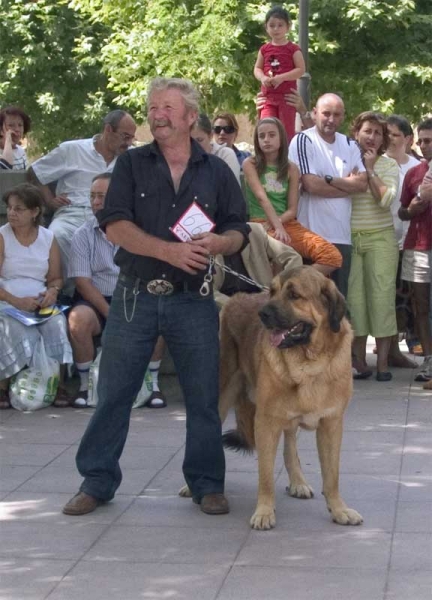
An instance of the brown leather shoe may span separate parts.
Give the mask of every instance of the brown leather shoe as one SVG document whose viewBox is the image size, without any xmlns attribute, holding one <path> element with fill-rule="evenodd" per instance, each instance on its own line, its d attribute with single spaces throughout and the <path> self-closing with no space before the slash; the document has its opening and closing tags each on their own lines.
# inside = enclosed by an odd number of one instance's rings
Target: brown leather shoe
<svg viewBox="0 0 432 600">
<path fill-rule="evenodd" d="M 85 515 L 86 514 L 92 512 L 99 506 L 104 502 L 94 497 L 83 492 L 79 492 L 79 493 L 69 500 L 62 510 L 63 514 L 75 516 Z"/>
<path fill-rule="evenodd" d="M 229 505 L 227 500 L 223 493 L 217 493 L 213 494 L 208 494 L 203 496 L 200 501 L 193 501 L 200 504 L 201 511 L 207 514 L 212 515 L 226 514 L 229 513 Z"/>
</svg>

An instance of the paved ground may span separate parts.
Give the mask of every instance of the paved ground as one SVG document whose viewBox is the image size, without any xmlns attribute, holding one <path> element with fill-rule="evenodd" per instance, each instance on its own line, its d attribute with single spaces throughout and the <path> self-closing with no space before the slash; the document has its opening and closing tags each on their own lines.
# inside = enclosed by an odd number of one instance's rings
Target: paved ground
<svg viewBox="0 0 432 600">
<path fill-rule="evenodd" d="M 182 483 L 181 468 L 185 434 L 184 410 L 174 377 L 165 376 L 162 382 L 171 399 L 166 410 L 134 410 L 128 442 L 122 461 L 125 480 L 115 501 L 82 518 L 62 516 L 60 509 L 81 483 L 74 466 L 74 454 L 92 410 L 46 409 L 29 415 L 11 411 L 1 413 L 1 487 L 0 600 L 287 600 L 431 600 L 432 592 L 432 394 L 413 381 L 413 372 L 396 370 L 393 382 L 356 381 L 355 396 L 347 412 L 341 464 L 341 489 L 346 501 L 364 515 L 364 526 L 348 528 L 331 523 L 320 491 L 320 478 L 313 433 L 302 432 L 299 439 L 300 455 L 305 473 L 318 494 L 309 501 L 290 499 L 285 493 L 286 478 L 279 455 L 277 462 L 277 528 L 269 532 L 253 532 L 247 524 L 256 498 L 257 460 L 227 452 L 227 492 L 232 510 L 228 516 L 211 517 L 203 515 L 191 501 L 176 496 Z"/>
</svg>

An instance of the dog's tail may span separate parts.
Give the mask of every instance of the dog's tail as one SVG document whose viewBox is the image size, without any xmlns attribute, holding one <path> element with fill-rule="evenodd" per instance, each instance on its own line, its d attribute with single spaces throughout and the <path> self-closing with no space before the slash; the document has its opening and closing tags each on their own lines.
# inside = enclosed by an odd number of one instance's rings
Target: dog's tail
<svg viewBox="0 0 432 600">
<path fill-rule="evenodd" d="M 239 452 L 249 454 L 253 452 L 255 448 L 254 429 L 255 405 L 245 398 L 237 402 L 235 411 L 236 413 L 237 429 L 227 431 L 223 436 L 223 443 L 226 448 Z"/>
</svg>

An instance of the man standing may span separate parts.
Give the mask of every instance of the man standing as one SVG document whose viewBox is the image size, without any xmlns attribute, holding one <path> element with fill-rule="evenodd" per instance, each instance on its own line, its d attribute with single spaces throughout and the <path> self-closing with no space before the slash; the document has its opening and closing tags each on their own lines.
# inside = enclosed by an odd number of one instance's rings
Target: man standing
<svg viewBox="0 0 432 600">
<path fill-rule="evenodd" d="M 126 440 L 132 404 L 140 388 L 158 336 L 163 335 L 174 361 L 186 403 L 187 429 L 183 472 L 194 501 L 208 514 L 222 514 L 230 511 L 224 493 L 225 464 L 218 407 L 219 349 L 218 330 L 218 312 L 211 290 L 203 284 L 204 275 L 208 272 L 209 255 L 230 254 L 242 249 L 247 242 L 246 206 L 240 188 L 231 170 L 223 161 L 204 152 L 198 143 L 191 139 L 190 132 L 198 116 L 198 93 L 188 80 L 157 78 L 151 83 L 148 95 L 148 119 L 155 142 L 125 153 L 117 162 L 107 196 L 105 209 L 98 213 L 99 222 L 111 241 L 121 247 L 115 259 L 120 268 L 119 281 L 113 295 L 105 331 L 98 386 L 99 403 L 81 442 L 77 455 L 77 466 L 84 479 L 80 492 L 67 503 L 63 510 L 64 514 L 79 515 L 92 511 L 102 502 L 112 500 L 122 478 L 119 461 Z M 215 223 L 215 232 L 197 234 L 189 241 L 180 242 L 171 231 L 190 205 Z"/>
<path fill-rule="evenodd" d="M 71 343 L 73 350 L 74 359 L 80 379 L 80 388 L 73 401 L 73 405 L 77 407 L 87 406 L 89 369 L 94 359 L 94 345 L 93 338 L 101 334 L 104 328 L 107 318 L 112 295 L 118 279 L 119 269 L 114 262 L 114 257 L 118 247 L 108 240 L 104 232 L 100 229 L 95 215 L 76 230 L 72 239 L 70 260 L 67 275 L 75 281 L 76 291 L 74 299 L 74 305 L 68 315 L 68 321 Z M 111 173 L 104 173 L 95 177 L 91 186 L 90 195 L 91 207 L 94 215 L 104 207 L 105 197 L 110 183 Z"/>
<path fill-rule="evenodd" d="M 428 162 L 432 161 L 432 118 L 428 118 L 418 125 L 417 129 L 418 135 L 418 144 L 426 160 L 409 170 L 405 177 L 400 201 L 401 205 L 398 214 L 401 220 L 410 222 L 404 245 L 401 275 L 402 280 L 411 282 L 415 312 L 415 327 L 423 349 L 424 361 L 415 378 L 416 381 L 428 381 L 432 379 L 432 338 L 429 318 L 430 302 L 431 271 L 430 258 L 432 243 L 432 183 L 426 175 L 428 171 Z"/>
<path fill-rule="evenodd" d="M 335 245 L 344 257 L 342 267 L 333 271 L 330 276 L 335 282 L 340 292 L 346 297 L 351 260 L 351 194 L 367 190 L 367 178 L 359 149 L 356 142 L 337 132 L 344 119 L 344 103 L 338 95 L 329 93 L 320 97 L 314 109 L 315 126 L 296 135 L 290 143 L 289 152 L 289 159 L 299 167 L 301 173 L 302 189 L 299 206 L 298 220 L 303 225 Z"/>
<path fill-rule="evenodd" d="M 64 142 L 45 156 L 34 162 L 29 170 L 29 180 L 41 188 L 47 207 L 54 212 L 52 221 L 49 227 L 54 233 L 60 247 L 63 270 L 66 278 L 72 237 L 77 228 L 93 216 L 89 200 L 90 189 L 93 178 L 98 174 L 112 171 L 117 157 L 128 149 L 135 138 L 136 125 L 132 117 L 123 110 L 113 110 L 104 119 L 102 133 L 91 138 Z M 57 181 L 55 195 L 51 190 L 48 184 Z"/>
</svg>

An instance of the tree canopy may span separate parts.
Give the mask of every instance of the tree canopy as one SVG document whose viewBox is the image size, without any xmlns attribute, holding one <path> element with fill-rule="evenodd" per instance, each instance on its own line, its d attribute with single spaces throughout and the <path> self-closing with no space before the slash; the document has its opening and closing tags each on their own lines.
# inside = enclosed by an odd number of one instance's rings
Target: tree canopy
<svg viewBox="0 0 432 600">
<path fill-rule="evenodd" d="M 196 83 L 202 94 L 202 108 L 210 114 L 218 108 L 255 115 L 254 98 L 259 86 L 252 73 L 258 49 L 265 40 L 264 15 L 272 3 L 237 0 L 0 0 L 0 105 L 17 103 L 30 114 L 34 123 L 34 137 L 43 151 L 62 140 L 90 135 L 99 128 L 101 118 L 110 108 L 123 107 L 142 121 L 148 82 L 157 75 L 187 77 Z M 312 99 L 327 91 L 339 92 L 344 98 L 349 119 L 363 110 L 374 109 L 403 114 L 415 122 L 431 110 L 432 56 L 432 6 L 430 0 L 311 0 L 309 26 L 309 69 L 312 79 Z M 298 41 L 298 3 L 285 2 L 293 18 L 292 40 Z"/>
</svg>

